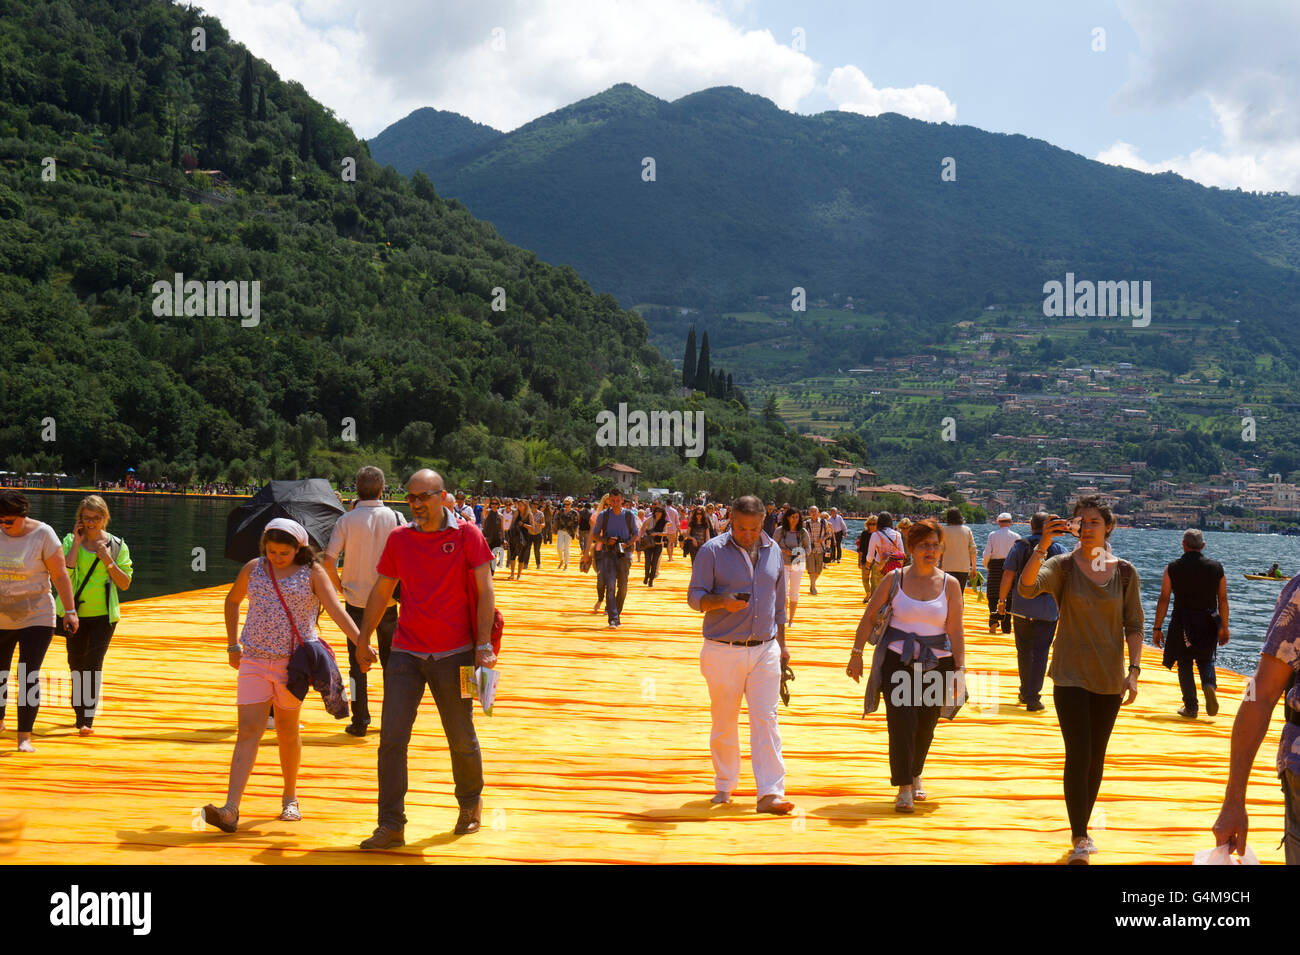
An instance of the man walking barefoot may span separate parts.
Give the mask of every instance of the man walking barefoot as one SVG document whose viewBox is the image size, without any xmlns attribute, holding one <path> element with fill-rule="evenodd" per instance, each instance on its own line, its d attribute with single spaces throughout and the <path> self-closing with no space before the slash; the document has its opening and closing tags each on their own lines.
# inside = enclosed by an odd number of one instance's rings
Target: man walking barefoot
<svg viewBox="0 0 1300 955">
<path fill-rule="evenodd" d="M 712 721 L 710 748 L 715 771 L 714 804 L 728 803 L 738 783 L 740 767 L 738 721 L 742 696 L 749 707 L 750 749 L 758 796 L 757 812 L 786 815 L 796 807 L 784 797 L 785 774 L 778 721 L 778 703 L 782 671 L 790 659 L 785 644 L 786 575 L 780 547 L 762 531 L 765 507 L 756 496 L 743 496 L 733 504 L 731 528 L 701 546 L 695 560 L 687 598 L 691 608 L 704 613 L 701 670 L 709 686 Z"/>
</svg>

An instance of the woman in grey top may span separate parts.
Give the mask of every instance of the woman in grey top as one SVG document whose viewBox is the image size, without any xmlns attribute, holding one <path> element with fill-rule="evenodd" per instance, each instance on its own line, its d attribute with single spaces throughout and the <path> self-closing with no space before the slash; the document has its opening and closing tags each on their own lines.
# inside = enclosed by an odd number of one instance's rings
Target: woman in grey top
<svg viewBox="0 0 1300 955">
<path fill-rule="evenodd" d="M 1020 596 L 1030 598 L 1049 592 L 1059 605 L 1059 617 L 1049 673 L 1054 683 L 1053 698 L 1065 746 L 1064 786 L 1073 844 L 1068 864 L 1088 864 L 1089 855 L 1097 850 L 1086 829 L 1101 785 L 1105 753 L 1120 706 L 1132 703 L 1136 698 L 1143 639 L 1143 620 L 1138 575 L 1132 565 L 1111 555 L 1106 543 L 1115 525 L 1114 515 L 1097 495 L 1083 496 L 1074 504 L 1074 522 L 1056 517 L 1045 523 L 1039 543 L 1028 556 L 1018 583 Z M 1076 533 L 1081 543 L 1075 551 L 1043 559 L 1055 535 Z M 1128 649 L 1128 672 L 1124 670 L 1125 641 Z"/>
<path fill-rule="evenodd" d="M 40 703 L 40 669 L 52 638 L 55 620 L 55 608 L 50 589 L 52 582 L 65 608 L 73 606 L 73 593 L 59 540 L 50 526 L 29 517 L 29 500 L 19 490 L 0 490 L 0 577 L 0 690 L 0 733 L 4 730 L 5 705 L 10 667 L 15 647 L 19 660 L 17 749 L 22 752 L 34 752 L 31 735 Z M 77 613 L 71 611 L 63 616 L 68 633 L 75 633 L 79 625 Z"/>
<path fill-rule="evenodd" d="M 788 626 L 793 625 L 802 577 L 808 552 L 811 546 L 809 535 L 804 525 L 802 514 L 798 509 L 792 507 L 784 513 L 776 531 L 775 539 L 781 550 L 787 576 Z"/>
</svg>

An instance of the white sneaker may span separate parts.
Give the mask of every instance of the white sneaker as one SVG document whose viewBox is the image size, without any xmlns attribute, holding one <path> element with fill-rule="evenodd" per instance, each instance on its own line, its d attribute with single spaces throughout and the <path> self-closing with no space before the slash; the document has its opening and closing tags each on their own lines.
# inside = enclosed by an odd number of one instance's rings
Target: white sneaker
<svg viewBox="0 0 1300 955">
<path fill-rule="evenodd" d="M 1090 841 L 1086 836 L 1076 841 L 1072 850 L 1066 861 L 1066 865 L 1089 865 L 1089 855 L 1088 842 Z"/>
<path fill-rule="evenodd" d="M 1090 836 L 1085 836 L 1082 841 L 1089 854 L 1094 854 L 1098 852 L 1098 848 Z"/>
</svg>

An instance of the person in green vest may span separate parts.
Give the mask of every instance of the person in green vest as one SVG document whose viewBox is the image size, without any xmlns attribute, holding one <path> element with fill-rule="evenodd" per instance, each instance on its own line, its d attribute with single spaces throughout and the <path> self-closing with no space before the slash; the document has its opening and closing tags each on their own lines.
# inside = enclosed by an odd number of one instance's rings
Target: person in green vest
<svg viewBox="0 0 1300 955">
<path fill-rule="evenodd" d="M 118 592 L 130 589 L 133 567 L 129 549 L 124 541 L 108 533 L 109 511 L 103 497 L 90 494 L 80 502 L 76 514 L 74 532 L 65 535 L 62 543 L 65 565 L 70 575 L 76 614 L 80 621 L 75 633 L 65 632 L 63 601 L 56 598 L 57 633 L 65 636 L 69 669 L 72 681 L 72 703 L 80 736 L 94 735 L 93 722 L 100 702 L 103 662 L 120 617 Z"/>
</svg>

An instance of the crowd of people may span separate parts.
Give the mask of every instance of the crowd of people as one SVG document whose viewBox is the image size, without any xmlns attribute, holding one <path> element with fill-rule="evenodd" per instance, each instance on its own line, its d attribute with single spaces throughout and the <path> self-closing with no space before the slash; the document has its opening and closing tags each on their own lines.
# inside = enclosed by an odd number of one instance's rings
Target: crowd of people
<svg viewBox="0 0 1300 955">
<path fill-rule="evenodd" d="M 385 681 L 378 758 L 378 826 L 361 848 L 381 849 L 404 845 L 407 750 L 426 685 L 432 694 L 447 738 L 462 835 L 480 828 L 483 773 L 471 702 L 460 693 L 461 667 L 494 667 L 499 633 L 494 577 L 501 568 L 515 581 L 553 545 L 556 569 L 567 572 L 576 544 L 580 572 L 595 569 L 596 604 L 613 628 L 621 626 L 632 565 L 640 559 L 647 589 L 679 549 L 692 563 L 687 605 L 703 615 L 700 667 L 710 694 L 714 803 L 728 803 L 740 780 L 739 712 L 747 703 L 758 812 L 788 815 L 777 703 L 793 675 L 788 642 L 805 576 L 811 597 L 827 564 L 842 561 L 846 523 L 836 508 L 803 510 L 753 498 L 680 507 L 662 499 L 640 508 L 616 489 L 594 501 L 480 498 L 449 492 L 436 472 L 419 470 L 405 484 L 412 523 L 386 505 L 383 471 L 367 466 L 356 475 L 356 498 L 319 555 L 301 524 L 282 518 L 267 523 L 258 556 L 244 566 L 226 598 L 227 663 L 235 670 L 239 723 L 224 804 L 204 806 L 203 819 L 224 832 L 236 831 L 242 795 L 270 716 L 276 729 L 283 782 L 281 820 L 301 819 L 296 783 L 302 752 L 297 713 L 310 681 L 359 737 L 371 723 L 366 675 L 378 661 Z M 1012 515 L 1001 513 L 981 555 L 957 508 L 938 520 L 870 515 L 855 545 L 866 603 L 844 671 L 855 682 L 867 676 L 864 715 L 884 704 L 895 809 L 906 814 L 928 797 L 922 774 L 941 718 L 953 719 L 965 702 L 967 584 L 986 572 L 987 633 L 1014 636 L 1019 674 L 1019 704 L 1041 713 L 1046 676 L 1064 747 L 1063 791 L 1072 838 L 1067 862 L 1085 865 L 1097 848 L 1087 828 L 1103 782 L 1107 746 L 1120 711 L 1138 697 L 1145 623 L 1137 571 L 1110 549 L 1116 517 L 1098 496 L 1076 500 L 1071 518 L 1035 513 L 1024 539 L 1011 530 Z M 56 631 L 66 636 L 69 667 L 84 687 L 73 705 L 81 735 L 93 735 L 105 657 L 120 615 L 118 593 L 131 587 L 130 549 L 108 531 L 109 509 L 100 495 L 86 496 L 61 543 L 51 527 L 33 520 L 21 491 L 0 490 L 0 674 L 7 685 L 13 652 L 19 651 L 20 684 L 38 685 L 40 667 Z M 1245 849 L 1245 781 L 1276 704 L 1285 695 L 1288 715 L 1277 763 L 1286 802 L 1288 864 L 1300 862 L 1300 579 L 1285 585 L 1266 636 L 1252 699 L 1243 701 L 1234 729 L 1227 794 L 1214 828 L 1222 843 Z M 1204 536 L 1191 529 L 1183 537 L 1183 555 L 1165 567 L 1152 635 L 1168 667 L 1178 669 L 1185 719 L 1198 716 L 1197 672 L 1209 715 L 1216 714 L 1214 653 L 1230 639 L 1226 579 L 1221 564 L 1204 556 Z M 331 683 L 316 620 L 326 611 L 347 637 L 350 699 Z M 22 695 L 18 708 L 18 749 L 30 753 L 40 690 Z"/>
</svg>

